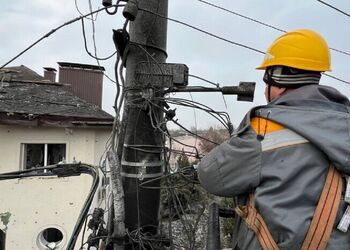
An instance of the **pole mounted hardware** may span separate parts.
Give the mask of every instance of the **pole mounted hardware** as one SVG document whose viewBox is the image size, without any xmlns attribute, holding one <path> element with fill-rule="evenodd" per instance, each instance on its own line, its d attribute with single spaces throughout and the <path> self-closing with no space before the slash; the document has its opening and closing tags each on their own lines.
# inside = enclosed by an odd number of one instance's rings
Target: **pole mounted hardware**
<svg viewBox="0 0 350 250">
<path fill-rule="evenodd" d="M 213 88 L 197 86 L 188 86 L 188 81 L 189 69 L 185 64 L 165 63 L 160 63 L 140 62 L 136 67 L 135 88 L 167 88 L 164 92 L 164 94 L 172 92 L 220 92 L 224 95 L 237 95 L 237 101 L 246 101 L 253 102 L 256 82 L 240 82 L 238 86 L 226 86 Z"/>
<path fill-rule="evenodd" d="M 123 12 L 123 16 L 128 20 L 130 21 L 134 21 L 136 18 L 138 12 L 138 8 L 137 1 L 135 0 L 129 0 L 124 8 Z"/>
<path fill-rule="evenodd" d="M 156 63 L 142 62 L 137 65 L 136 70 L 136 81 L 135 85 L 137 86 L 157 88 L 168 88 L 176 86 L 177 87 L 184 87 L 188 85 L 188 75 L 189 69 L 185 64 L 165 63 Z"/>
<path fill-rule="evenodd" d="M 113 5 L 113 1 L 111 0 L 102 0 L 102 5 L 105 7 L 109 7 Z M 128 0 L 119 0 L 122 2 L 128 2 Z"/>
<path fill-rule="evenodd" d="M 207 87 L 195 86 L 188 86 L 184 88 L 179 88 L 175 87 L 167 90 L 166 92 L 220 92 L 224 95 L 237 95 L 237 100 L 240 101 L 247 101 L 252 102 L 254 98 L 254 94 L 256 82 L 241 82 L 240 81 L 239 86 L 228 86 L 212 88 Z"/>
<path fill-rule="evenodd" d="M 207 245 L 206 249 L 209 250 L 214 250 L 221 249 L 220 241 L 220 221 L 219 217 L 226 218 L 234 218 L 235 216 L 235 212 L 233 209 L 229 208 L 221 208 L 217 203 L 213 202 L 213 203 L 209 205 L 209 215 L 208 222 L 207 241 Z"/>
</svg>

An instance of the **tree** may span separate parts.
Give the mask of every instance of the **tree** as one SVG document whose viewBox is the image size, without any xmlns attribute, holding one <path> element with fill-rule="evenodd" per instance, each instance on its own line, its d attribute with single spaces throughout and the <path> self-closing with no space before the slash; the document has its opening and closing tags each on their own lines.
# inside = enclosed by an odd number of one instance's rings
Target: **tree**
<svg viewBox="0 0 350 250">
<path fill-rule="evenodd" d="M 185 167 L 189 167 L 190 166 L 190 162 L 188 157 L 185 153 L 184 149 L 182 149 L 182 152 L 180 156 L 178 157 L 177 162 L 180 169 Z"/>
<path fill-rule="evenodd" d="M 227 130 L 222 128 L 217 128 L 211 127 L 203 134 L 202 138 L 203 137 L 219 144 L 220 144 L 229 138 L 229 134 Z M 211 150 L 217 145 L 207 140 L 201 139 L 199 144 L 201 151 L 205 154 L 211 151 Z"/>
<path fill-rule="evenodd" d="M 203 137 L 215 142 L 219 144 L 223 143 L 225 140 L 229 139 L 229 134 L 227 130 L 222 128 L 216 128 L 210 127 L 203 136 Z M 225 247 L 229 247 L 232 241 L 232 234 L 234 226 L 234 222 L 232 218 L 223 218 L 221 219 L 222 225 L 222 230 L 224 238 L 221 240 L 223 240 L 223 244 Z M 207 140 L 201 139 L 200 142 L 199 147 L 200 145 L 201 150 L 204 154 L 208 153 L 217 145 Z M 220 199 L 220 207 L 230 208 L 234 208 L 234 203 L 232 198 L 228 198 L 227 197 Z"/>
</svg>

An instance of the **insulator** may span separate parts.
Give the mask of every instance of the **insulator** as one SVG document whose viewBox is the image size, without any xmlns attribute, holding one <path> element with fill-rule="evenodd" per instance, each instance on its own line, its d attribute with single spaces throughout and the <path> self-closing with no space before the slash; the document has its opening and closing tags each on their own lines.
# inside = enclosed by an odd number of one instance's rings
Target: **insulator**
<svg viewBox="0 0 350 250">
<path fill-rule="evenodd" d="M 138 8 L 137 3 L 135 0 L 129 0 L 124 8 L 123 12 L 123 16 L 127 19 L 131 21 L 134 21 L 136 18 L 138 12 Z"/>
<path fill-rule="evenodd" d="M 102 5 L 105 7 L 110 7 L 112 4 L 112 0 L 102 0 Z"/>
</svg>

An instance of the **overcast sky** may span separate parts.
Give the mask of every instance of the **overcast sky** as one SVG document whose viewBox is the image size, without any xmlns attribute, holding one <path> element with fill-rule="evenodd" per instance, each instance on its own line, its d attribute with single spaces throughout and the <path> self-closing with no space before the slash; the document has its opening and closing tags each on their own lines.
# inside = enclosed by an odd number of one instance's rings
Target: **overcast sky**
<svg viewBox="0 0 350 250">
<path fill-rule="evenodd" d="M 254 69 L 262 62 L 263 55 L 219 40 L 179 24 L 168 22 L 168 40 L 167 44 L 168 62 L 184 63 L 189 67 L 190 73 L 218 83 L 222 86 L 237 85 L 241 81 L 253 81 L 257 83 L 254 103 L 237 102 L 235 96 L 226 96 L 227 109 L 221 95 L 216 93 L 192 94 L 193 100 L 210 106 L 217 111 L 228 111 L 236 127 L 244 115 L 251 107 L 265 103 L 263 92 L 262 72 Z M 273 0 L 266 1 L 258 0 L 206 0 L 225 8 L 284 30 L 291 30 L 299 28 L 308 28 L 316 30 L 324 36 L 330 47 L 350 53 L 350 18 L 314 0 L 291 0 L 287 1 Z M 73 0 L 27 0 L 2 1 L 0 8 L 0 33 L 1 37 L 0 60 L 1 65 L 10 59 L 33 42 L 52 29 L 73 18 L 79 16 Z M 183 21 L 227 39 L 265 51 L 274 39 L 283 33 L 209 6 L 197 0 L 169 0 L 169 17 Z M 96 64 L 95 60 L 89 57 L 84 48 L 80 21 L 60 30 L 11 63 L 10 66 L 25 65 L 43 75 L 43 67 L 53 67 L 58 69 L 57 62 L 62 61 L 89 64 Z M 101 12 L 96 19 L 96 30 L 97 52 L 100 57 L 108 56 L 115 50 L 112 40 L 112 29 L 120 29 L 123 21 L 121 12 L 113 16 Z M 177 119 L 188 128 L 196 126 L 201 129 L 219 124 L 208 115 L 188 108 L 177 110 Z M 350 56 L 332 51 L 332 75 L 350 81 L 349 67 L 350 63 Z M 115 91 L 115 85 L 104 78 L 103 109 L 112 113 Z M 350 98 L 350 86 L 324 76 L 320 83 L 334 86 Z M 350 1 L 333 0 L 327 2 L 350 14 Z M 113 77 L 114 58 L 101 62 L 109 76 Z M 87 0 L 76 0 L 82 13 L 88 13 L 89 5 Z M 88 40 L 90 51 L 93 51 L 91 25 L 86 22 Z M 211 86 L 204 82 L 190 78 L 190 85 Z M 101 6 L 101 0 L 92 0 L 93 10 Z M 187 93 L 180 97 L 191 98 Z"/>
</svg>

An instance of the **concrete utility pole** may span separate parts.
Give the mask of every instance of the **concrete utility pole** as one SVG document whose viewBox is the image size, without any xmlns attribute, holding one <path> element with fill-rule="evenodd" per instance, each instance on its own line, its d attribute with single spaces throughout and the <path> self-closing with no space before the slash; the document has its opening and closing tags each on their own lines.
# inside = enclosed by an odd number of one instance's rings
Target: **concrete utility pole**
<svg viewBox="0 0 350 250">
<path fill-rule="evenodd" d="M 158 120 L 163 117 L 163 113 L 156 107 L 147 107 L 143 98 L 150 98 L 161 95 L 158 90 L 163 89 L 160 82 L 154 82 L 154 86 L 145 85 L 137 79 L 137 70 L 139 65 L 146 62 L 153 63 L 164 63 L 167 57 L 166 50 L 167 20 L 151 13 L 152 12 L 160 15 L 166 17 L 168 10 L 168 0 L 137 0 L 138 8 L 148 10 L 146 11 L 139 10 L 135 21 L 130 23 L 130 41 L 126 64 L 126 76 L 125 91 L 127 92 L 125 103 L 128 107 L 124 144 L 122 158 L 122 168 L 123 184 L 125 195 L 125 225 L 127 229 L 137 240 L 141 240 L 140 235 L 156 235 L 158 232 L 160 197 L 160 184 L 159 177 L 163 175 L 163 168 L 164 164 L 163 155 L 163 135 L 158 129 L 154 128 Z M 150 118 L 151 110 L 154 117 Z M 157 105 L 162 106 L 162 103 L 158 102 Z M 158 177 L 155 181 L 149 181 Z M 146 185 L 141 184 L 147 181 Z"/>
</svg>

